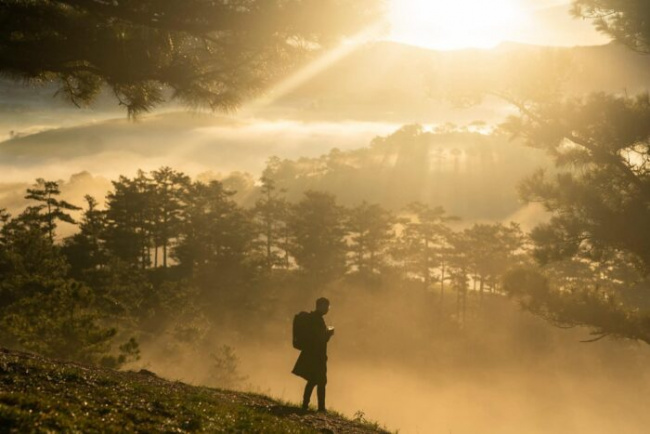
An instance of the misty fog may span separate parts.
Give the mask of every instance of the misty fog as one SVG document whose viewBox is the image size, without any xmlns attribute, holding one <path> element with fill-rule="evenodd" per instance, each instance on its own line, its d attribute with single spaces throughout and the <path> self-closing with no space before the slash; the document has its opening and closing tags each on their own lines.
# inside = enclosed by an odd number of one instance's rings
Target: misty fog
<svg viewBox="0 0 650 434">
<path fill-rule="evenodd" d="M 146 54 L 154 69 L 172 59 L 209 60 L 206 69 L 162 80 L 145 78 L 122 84 L 120 74 L 66 76 L 46 69 L 19 82 L 0 64 L 0 346 L 114 369 L 147 370 L 163 378 L 198 385 L 264 394 L 298 407 L 306 382 L 291 373 L 299 353 L 292 345 L 292 322 L 299 311 L 312 312 L 316 298 L 327 297 L 332 303 L 324 321 L 336 330 L 327 347 L 327 408 L 358 421 L 375 421 L 392 432 L 461 434 L 646 433 L 650 424 L 645 398 L 650 392 L 650 207 L 650 44 L 638 21 L 612 20 L 605 14 L 595 30 L 581 8 L 599 2 L 506 0 L 486 5 L 470 2 L 482 15 L 459 13 L 456 3 L 388 0 L 393 15 L 387 36 L 373 38 L 378 21 L 351 32 L 352 23 L 309 22 L 301 14 L 296 39 L 262 26 L 250 37 L 270 52 L 250 65 L 245 46 L 190 36 L 193 58 L 170 36 Z M 194 75 L 217 77 L 204 88 L 182 82 Z M 214 52 L 227 59 L 225 72 L 215 73 Z M 587 21 L 571 27 L 570 5 Z M 431 30 L 448 26 L 446 14 L 455 18 L 449 35 Z M 431 17 L 395 17 L 412 10 Z"/>
<path fill-rule="evenodd" d="M 500 295 L 492 297 L 481 307 L 477 300 L 462 331 L 439 316 L 437 296 L 423 294 L 416 298 L 397 289 L 369 293 L 363 288 L 335 287 L 325 292 L 333 304 L 326 320 L 338 329 L 330 345 L 328 373 L 328 400 L 335 409 L 351 417 L 362 411 L 367 419 L 379 421 L 390 429 L 406 433 L 584 433 L 644 433 L 649 420 L 642 397 L 650 391 L 650 381 L 646 368 L 650 360 L 650 349 L 644 344 L 612 340 L 589 344 L 579 342 L 589 338 L 587 329 L 561 330 L 523 311 Z M 240 388 L 298 403 L 304 383 L 290 373 L 298 352 L 291 347 L 290 323 L 293 313 L 311 308 L 311 303 L 294 302 L 283 307 L 273 323 L 267 323 L 247 337 L 218 332 L 205 341 L 210 343 L 196 353 L 168 341 L 158 341 L 137 366 L 153 370 L 167 377 L 197 384 L 214 384 L 208 353 L 215 352 L 223 345 L 233 346 L 239 359 Z M 454 294 L 448 294 L 448 310 L 453 310 Z"/>
</svg>

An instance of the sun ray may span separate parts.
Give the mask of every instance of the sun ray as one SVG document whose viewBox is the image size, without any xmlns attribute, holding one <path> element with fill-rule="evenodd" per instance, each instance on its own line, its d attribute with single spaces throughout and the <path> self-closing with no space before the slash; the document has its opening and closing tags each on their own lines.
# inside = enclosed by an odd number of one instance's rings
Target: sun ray
<svg viewBox="0 0 650 434">
<path fill-rule="evenodd" d="M 290 76 L 279 83 L 267 92 L 261 97 L 253 101 L 244 107 L 243 111 L 253 113 L 258 110 L 268 106 L 310 80 L 318 74 L 351 54 L 367 42 L 378 39 L 385 32 L 385 25 L 381 23 L 375 23 L 347 40 L 335 48 L 328 51 Z"/>
</svg>

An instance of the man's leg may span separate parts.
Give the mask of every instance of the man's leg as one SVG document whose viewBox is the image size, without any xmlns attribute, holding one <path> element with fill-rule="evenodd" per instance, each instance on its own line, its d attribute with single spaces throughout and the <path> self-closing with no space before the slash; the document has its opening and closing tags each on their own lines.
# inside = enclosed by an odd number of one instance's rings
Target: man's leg
<svg viewBox="0 0 650 434">
<path fill-rule="evenodd" d="M 310 400 L 313 390 L 316 385 L 317 384 L 308 381 L 306 385 L 304 390 L 302 408 L 307 411 L 309 404 Z"/>
<path fill-rule="evenodd" d="M 322 382 L 324 383 L 319 383 L 317 386 L 318 408 L 319 411 L 326 411 L 325 403 L 326 389 L 326 383 Z"/>
</svg>

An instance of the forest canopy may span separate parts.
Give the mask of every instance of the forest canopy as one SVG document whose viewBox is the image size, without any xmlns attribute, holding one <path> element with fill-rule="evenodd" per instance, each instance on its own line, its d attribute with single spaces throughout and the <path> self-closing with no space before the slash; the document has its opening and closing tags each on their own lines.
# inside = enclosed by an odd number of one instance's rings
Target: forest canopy
<svg viewBox="0 0 650 434">
<path fill-rule="evenodd" d="M 289 202 L 272 178 L 262 178 L 258 199 L 252 207 L 243 208 L 232 200 L 233 193 L 219 181 L 201 182 L 166 166 L 150 173 L 140 172 L 133 178 L 123 176 L 114 181 L 103 208 L 89 195 L 79 219 L 69 215 L 80 208 L 59 199 L 58 182 L 38 180 L 25 197 L 34 203 L 15 217 L 3 212 L 0 227 L 0 312 L 3 324 L 0 342 L 51 355 L 110 365 L 121 364 L 138 354 L 137 342 L 131 337 L 145 338 L 166 333 L 188 333 L 206 317 L 214 327 L 233 327 L 229 321 L 246 318 L 244 330 L 272 320 L 272 315 L 290 298 L 307 300 L 334 284 L 347 282 L 367 291 L 395 292 L 398 288 L 408 288 L 416 294 L 438 294 L 441 309 L 445 292 L 456 292 L 456 309 L 447 309 L 448 321 L 462 325 L 470 292 L 479 296 L 501 293 L 501 277 L 513 265 L 523 263 L 523 233 L 516 224 L 477 224 L 461 231 L 448 226 L 459 218 L 449 215 L 441 208 L 414 202 L 397 215 L 377 204 L 362 203 L 345 208 L 329 193 L 308 191 L 295 202 Z M 78 224 L 78 232 L 62 239 L 56 235 L 57 222 Z"/>
</svg>

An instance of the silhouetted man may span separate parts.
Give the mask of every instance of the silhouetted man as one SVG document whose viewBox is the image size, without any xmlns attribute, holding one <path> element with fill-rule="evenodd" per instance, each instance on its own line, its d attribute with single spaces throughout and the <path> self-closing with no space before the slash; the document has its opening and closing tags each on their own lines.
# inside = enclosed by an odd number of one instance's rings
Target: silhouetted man
<svg viewBox="0 0 650 434">
<path fill-rule="evenodd" d="M 307 381 L 304 392 L 302 406 L 304 410 L 308 409 L 309 404 L 313 390 L 316 386 L 318 401 L 318 411 L 325 411 L 325 391 L 327 380 L 327 343 L 334 333 L 334 329 L 326 326 L 323 316 L 328 313 L 330 304 L 329 300 L 325 298 L 319 298 L 316 302 L 316 310 L 306 314 L 304 321 L 304 342 L 302 343 L 301 352 L 298 358 L 292 373 L 303 378 Z"/>
</svg>

